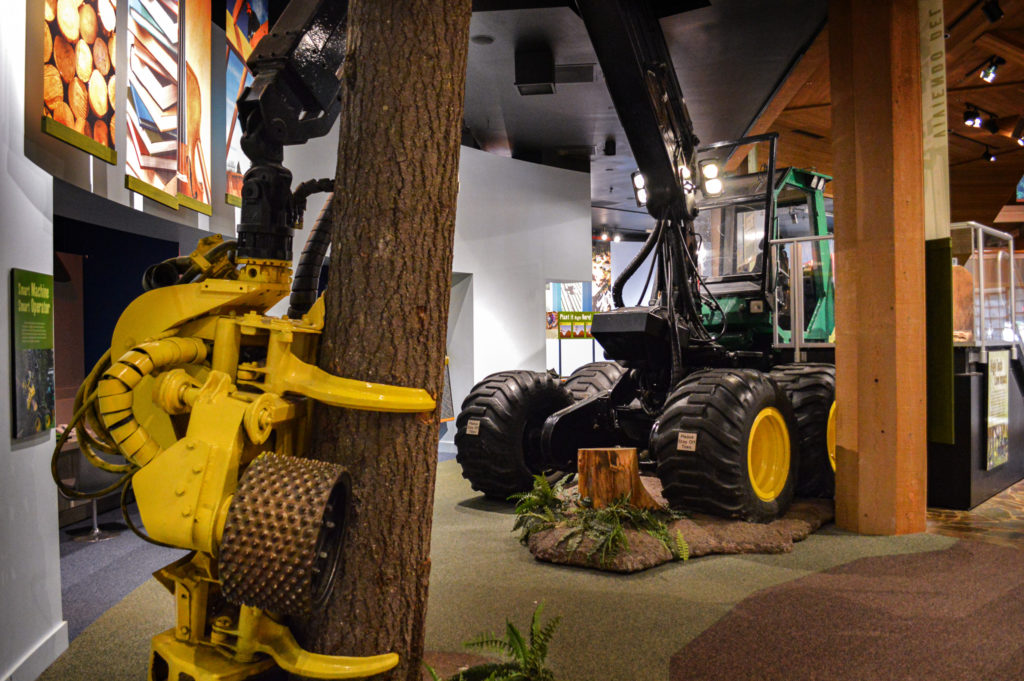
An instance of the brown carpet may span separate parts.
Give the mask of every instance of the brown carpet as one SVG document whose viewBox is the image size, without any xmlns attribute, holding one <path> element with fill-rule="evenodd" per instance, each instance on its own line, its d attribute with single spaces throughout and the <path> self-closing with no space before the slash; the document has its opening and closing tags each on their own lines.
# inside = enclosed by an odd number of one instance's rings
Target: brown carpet
<svg viewBox="0 0 1024 681">
<path fill-rule="evenodd" d="M 673 657 L 670 664 L 670 681 L 721 679 L 827 679 L 831 681 L 878 679 L 985 681 L 1024 678 L 1024 550 L 967 540 L 939 552 L 865 558 L 773 587 L 749 597 Z"/>
</svg>

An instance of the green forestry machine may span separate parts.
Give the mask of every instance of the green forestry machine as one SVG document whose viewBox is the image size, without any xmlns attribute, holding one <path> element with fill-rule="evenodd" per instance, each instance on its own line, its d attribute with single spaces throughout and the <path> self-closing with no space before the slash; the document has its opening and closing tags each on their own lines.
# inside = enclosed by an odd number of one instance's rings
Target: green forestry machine
<svg viewBox="0 0 1024 681">
<path fill-rule="evenodd" d="M 588 31 L 639 170 L 632 175 L 636 197 L 656 221 L 649 238 L 612 287 L 615 310 L 595 314 L 591 332 L 610 361 L 585 364 L 563 383 L 550 373 L 519 370 L 492 374 L 476 385 L 465 400 L 457 420 L 457 459 L 472 488 L 499 499 L 530 489 L 535 474 L 555 475 L 575 469 L 579 448 L 636 447 L 643 467 L 654 468 L 663 483 L 663 495 L 673 508 L 761 522 L 772 520 L 785 512 L 794 496 L 830 496 L 834 490 L 834 292 L 828 210 L 822 191 L 829 178 L 811 171 L 775 168 L 777 136 L 764 135 L 699 147 L 661 29 L 650 3 L 631 0 L 578 0 L 576 7 Z M 720 171 L 731 152 L 754 143 L 768 147 L 766 170 L 742 176 L 726 176 Z M 623 299 L 624 284 L 651 258 L 640 302 L 629 306 Z"/>
</svg>

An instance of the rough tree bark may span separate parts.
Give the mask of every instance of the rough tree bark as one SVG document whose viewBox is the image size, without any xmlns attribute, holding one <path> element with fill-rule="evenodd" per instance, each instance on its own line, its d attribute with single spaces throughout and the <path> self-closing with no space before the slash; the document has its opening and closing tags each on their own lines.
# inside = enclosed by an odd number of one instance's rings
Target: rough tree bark
<svg viewBox="0 0 1024 681">
<path fill-rule="evenodd" d="M 381 383 L 424 388 L 437 398 L 441 395 L 449 298 L 461 128 L 471 0 L 438 3 L 431 0 L 353 0 L 349 3 L 347 56 L 344 72 L 327 314 L 320 353 L 320 367 L 337 375 Z M 303 625 L 305 641 L 319 651 L 356 656 L 395 651 L 403 658 L 389 679 L 419 679 L 423 647 L 438 429 L 437 415 L 398 415 L 324 408 L 317 415 L 313 457 L 344 463 L 352 477 L 353 501 L 341 572 L 327 610 Z"/>
</svg>

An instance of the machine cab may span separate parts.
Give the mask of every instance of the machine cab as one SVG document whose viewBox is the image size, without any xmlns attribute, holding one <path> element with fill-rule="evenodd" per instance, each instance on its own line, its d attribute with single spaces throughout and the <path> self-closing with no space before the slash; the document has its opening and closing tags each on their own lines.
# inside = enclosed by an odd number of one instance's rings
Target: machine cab
<svg viewBox="0 0 1024 681">
<path fill-rule="evenodd" d="M 814 171 L 786 168 L 741 175 L 721 176 L 719 182 L 699 193 L 699 213 L 695 220 L 697 270 L 702 281 L 703 313 L 707 326 L 720 334 L 719 340 L 724 346 L 740 349 L 774 349 L 800 357 L 808 348 L 831 348 L 834 337 L 834 300 L 832 199 L 824 196 L 823 189 L 830 178 Z M 701 150 L 699 158 L 703 166 L 710 162 L 722 163 L 735 144 L 723 144 Z"/>
</svg>

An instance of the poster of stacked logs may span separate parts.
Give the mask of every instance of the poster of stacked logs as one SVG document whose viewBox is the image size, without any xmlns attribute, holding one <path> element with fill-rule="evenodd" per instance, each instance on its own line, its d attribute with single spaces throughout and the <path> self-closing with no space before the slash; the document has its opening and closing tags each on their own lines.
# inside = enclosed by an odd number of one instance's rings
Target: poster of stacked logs
<svg viewBox="0 0 1024 681">
<path fill-rule="evenodd" d="M 180 0 L 181 26 L 181 54 L 179 80 L 184 86 L 179 91 L 178 199 L 180 204 L 208 215 L 212 213 L 210 180 L 211 80 L 210 46 L 211 40 L 211 0 Z"/>
<path fill-rule="evenodd" d="M 116 0 L 44 0 L 43 77 L 43 131 L 112 164 L 116 163 L 115 140 L 115 110 Z"/>
<path fill-rule="evenodd" d="M 126 106 L 127 143 L 126 148 L 126 187 L 173 208 L 178 208 L 179 57 L 180 33 L 178 0 L 128 0 L 128 94 Z"/>
<path fill-rule="evenodd" d="M 232 205 L 241 206 L 241 192 L 244 173 L 249 169 L 249 161 L 240 147 L 241 131 L 236 104 L 237 99 L 252 81 L 252 76 L 246 66 L 246 62 L 259 40 L 269 32 L 269 16 L 267 0 L 227 0 L 226 28 L 227 46 L 226 89 L 225 87 L 227 119 L 226 135 L 227 147 L 226 153 L 227 179 L 225 200 Z"/>
</svg>

